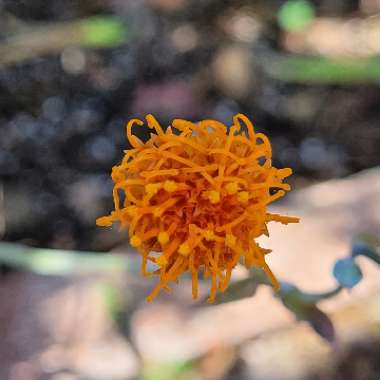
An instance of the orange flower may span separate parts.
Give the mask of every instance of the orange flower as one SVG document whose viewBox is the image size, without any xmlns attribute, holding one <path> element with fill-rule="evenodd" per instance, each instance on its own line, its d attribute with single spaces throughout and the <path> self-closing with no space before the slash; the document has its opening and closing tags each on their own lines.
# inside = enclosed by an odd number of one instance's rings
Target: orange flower
<svg viewBox="0 0 380 380">
<path fill-rule="evenodd" d="M 108 216 L 97 219 L 98 226 L 110 226 L 116 221 L 129 230 L 130 244 L 138 249 L 142 257 L 142 272 L 144 276 L 157 275 L 160 280 L 147 299 L 152 301 L 162 289 L 170 291 L 168 284 L 176 281 L 183 272 L 190 272 L 192 279 L 192 296 L 198 298 L 198 275 L 201 269 L 205 278 L 211 277 L 210 303 L 214 300 L 218 289 L 223 292 L 228 286 L 233 269 L 242 258 L 246 267 L 258 266 L 266 272 L 276 289 L 280 286 L 265 261 L 265 255 L 271 251 L 259 246 L 254 239 L 263 234 L 268 235 L 267 225 L 268 221 L 277 221 L 285 224 L 298 222 L 298 218 L 267 213 L 267 205 L 283 196 L 291 187 L 282 180 L 292 174 L 291 168 L 277 169 L 272 167 L 271 158 L 272 154 L 270 142 L 264 134 L 255 132 L 250 120 L 242 114 L 237 114 L 233 119 L 233 124 L 229 129 L 223 124 L 214 120 L 205 120 L 195 123 L 180 119 L 173 120 L 172 125 L 164 131 L 152 114 L 146 116 L 148 127 L 156 131 L 145 144 L 132 134 L 132 125 L 143 126 L 143 121 L 133 118 L 126 126 L 127 137 L 133 148 L 127 151 L 120 165 L 112 167 L 112 178 L 115 184 L 113 192 L 115 210 Z M 146 268 L 148 260 L 156 264 L 157 270 L 149 274 Z M 241 122 L 245 124 L 248 134 L 244 134 Z M 277 190 L 273 195 L 271 190 Z"/>
</svg>

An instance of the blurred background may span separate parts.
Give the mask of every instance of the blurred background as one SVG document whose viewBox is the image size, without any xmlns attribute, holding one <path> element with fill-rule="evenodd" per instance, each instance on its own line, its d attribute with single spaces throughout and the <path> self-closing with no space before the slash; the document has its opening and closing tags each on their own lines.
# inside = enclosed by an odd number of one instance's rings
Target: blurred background
<svg viewBox="0 0 380 380">
<path fill-rule="evenodd" d="M 364 284 L 321 305 L 337 327 L 340 343 L 330 344 L 306 323 L 299 323 L 266 289 L 249 299 L 214 307 L 192 306 L 187 283 L 178 286 L 173 295 L 160 297 L 152 306 L 143 301 L 153 283 L 138 277 L 138 257 L 128 245 L 125 234 L 95 227 L 95 219 L 112 209 L 110 170 L 128 147 L 123 128 L 129 118 L 153 113 L 165 127 L 176 117 L 194 120 L 213 117 L 229 125 L 234 114 L 241 111 L 253 120 L 257 130 L 267 133 L 273 144 L 274 166 L 294 168 L 290 182 L 296 190 L 276 210 L 302 216 L 301 226 L 273 227 L 273 238 L 264 243 L 274 250 L 273 265 L 280 277 L 310 292 L 328 291 L 335 283 L 330 271 L 335 259 L 349 252 L 352 237 L 362 233 L 380 238 L 380 54 L 380 1 L 376 0 L 224 0 L 107 0 L 33 1 L 0 0 L 0 380 L 240 379 L 380 379 L 380 295 L 379 269 L 363 259 Z"/>
</svg>

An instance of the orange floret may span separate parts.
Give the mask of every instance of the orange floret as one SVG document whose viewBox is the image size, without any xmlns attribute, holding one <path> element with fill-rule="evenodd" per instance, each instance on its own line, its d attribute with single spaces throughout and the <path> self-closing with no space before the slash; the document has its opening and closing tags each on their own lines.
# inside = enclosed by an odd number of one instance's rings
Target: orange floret
<svg viewBox="0 0 380 380">
<path fill-rule="evenodd" d="M 204 278 L 211 277 L 211 288 L 209 301 L 213 303 L 217 290 L 224 291 L 228 286 L 232 269 L 242 260 L 247 267 L 262 267 L 276 289 L 280 286 L 264 260 L 270 251 L 259 246 L 255 240 L 263 234 L 268 234 L 267 223 L 273 221 L 285 224 L 298 222 L 299 218 L 267 213 L 267 205 L 284 195 L 291 187 L 282 181 L 293 173 L 290 168 L 277 169 L 272 166 L 272 150 L 268 139 L 263 133 L 256 133 L 250 119 L 239 113 L 233 119 L 233 125 L 229 128 L 217 121 L 207 120 L 195 123 L 180 119 L 173 120 L 172 126 L 164 130 L 151 114 L 146 117 L 148 127 L 156 131 L 145 144 L 132 133 L 132 126 L 143 128 L 143 121 L 134 118 L 126 125 L 127 137 L 133 149 L 127 151 L 120 165 L 113 167 L 112 178 L 115 184 L 113 194 L 115 210 L 109 215 L 97 219 L 98 226 L 109 226 L 116 221 L 129 230 L 130 242 L 140 253 L 143 259 L 142 268 L 143 275 L 150 276 L 145 269 L 148 260 L 156 264 L 157 268 L 153 273 L 160 279 L 147 300 L 152 300 L 162 290 L 168 290 L 170 283 L 175 282 L 183 272 L 191 273 L 193 299 L 198 297 L 198 273 L 203 270 Z"/>
</svg>

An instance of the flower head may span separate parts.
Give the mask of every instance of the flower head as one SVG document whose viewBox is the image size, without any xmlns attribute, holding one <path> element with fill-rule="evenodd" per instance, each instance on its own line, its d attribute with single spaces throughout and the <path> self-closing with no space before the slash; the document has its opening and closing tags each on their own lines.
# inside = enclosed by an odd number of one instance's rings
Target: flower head
<svg viewBox="0 0 380 380">
<path fill-rule="evenodd" d="M 255 240 L 262 234 L 268 234 L 267 222 L 276 221 L 286 224 L 298 222 L 298 218 L 267 213 L 267 206 L 285 194 L 291 187 L 282 181 L 292 173 L 291 169 L 277 169 L 272 166 L 271 158 L 272 154 L 270 142 L 264 134 L 256 133 L 249 119 L 240 113 L 233 118 L 233 125 L 229 128 L 216 120 L 205 120 L 195 123 L 180 119 L 173 120 L 172 125 L 164 131 L 152 115 L 147 115 L 146 119 L 149 127 L 155 131 L 145 144 L 132 134 L 132 125 L 143 126 L 143 121 L 136 119 L 129 120 L 126 129 L 128 139 L 133 148 L 127 151 L 120 165 L 112 167 L 112 177 L 114 184 L 113 196 L 115 210 L 108 216 L 97 219 L 98 226 L 108 226 L 117 221 L 124 227 L 128 227 L 130 242 L 142 255 L 142 272 L 144 276 L 155 275 L 160 279 L 147 300 L 152 300 L 162 289 L 169 290 L 169 284 L 176 281 L 183 272 L 191 273 L 193 299 L 198 297 L 198 275 L 202 271 L 205 278 L 211 278 L 210 303 L 214 300 L 217 290 L 224 291 L 228 286 L 233 268 L 242 260 L 248 268 L 254 266 L 261 267 L 268 275 L 274 287 L 278 289 L 278 283 L 265 261 L 265 255 L 271 251 L 259 246 Z M 152 274 L 147 272 L 148 259 L 158 267 Z"/>
</svg>

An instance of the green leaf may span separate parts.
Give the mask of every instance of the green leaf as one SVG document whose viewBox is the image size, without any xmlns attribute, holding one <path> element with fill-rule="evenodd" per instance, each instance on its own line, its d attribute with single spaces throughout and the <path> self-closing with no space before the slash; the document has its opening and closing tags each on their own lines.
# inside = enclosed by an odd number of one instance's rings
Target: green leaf
<svg viewBox="0 0 380 380">
<path fill-rule="evenodd" d="M 123 22 L 119 18 L 108 16 L 95 16 L 82 21 L 81 21 L 80 25 L 82 36 L 82 44 L 92 47 L 111 47 L 119 45 L 126 41 L 127 35 L 127 29 Z"/>
<path fill-rule="evenodd" d="M 256 267 L 252 267 L 249 272 L 249 277 L 247 278 L 230 283 L 227 289 L 223 292 L 217 293 L 214 304 L 222 304 L 243 299 L 245 298 L 252 297 L 255 293 L 259 285 L 271 285 L 271 283 L 264 271 L 261 269 Z"/>
<path fill-rule="evenodd" d="M 219 292 L 216 296 L 214 304 L 222 304 L 243 299 L 246 298 L 251 297 L 254 295 L 258 285 L 252 278 L 248 278 L 231 283 L 227 289 L 223 293 Z"/>
<path fill-rule="evenodd" d="M 302 320 L 308 320 L 307 312 L 307 308 L 314 303 L 304 299 L 303 294 L 297 287 L 289 283 L 281 282 L 281 287 L 277 294 L 281 299 L 283 303 L 289 310 L 293 312 L 297 319 Z"/>
<path fill-rule="evenodd" d="M 288 283 L 281 283 L 281 289 L 278 294 L 284 304 L 295 316 L 299 320 L 307 321 L 318 334 L 329 342 L 333 342 L 335 338 L 335 332 L 333 324 L 327 315 L 318 308 L 315 302 L 321 299 L 329 298 L 341 290 L 338 288 L 326 293 L 314 294 L 304 293 L 295 286 Z"/>
<path fill-rule="evenodd" d="M 278 21 L 281 27 L 286 30 L 293 31 L 298 31 L 303 29 L 314 19 L 315 15 L 314 7 L 310 1 L 304 0 L 291 0 L 284 3 L 279 10 L 278 15 Z"/>
<path fill-rule="evenodd" d="M 333 343 L 335 339 L 335 329 L 333 324 L 330 318 L 322 311 L 315 305 L 309 308 L 307 318 L 308 322 L 311 326 L 318 334 L 329 342 Z"/>
<path fill-rule="evenodd" d="M 166 363 L 145 363 L 142 378 L 144 380 L 177 380 L 181 378 L 194 378 L 190 375 L 194 375 L 195 370 L 194 366 L 192 362 L 170 362 Z"/>
</svg>

